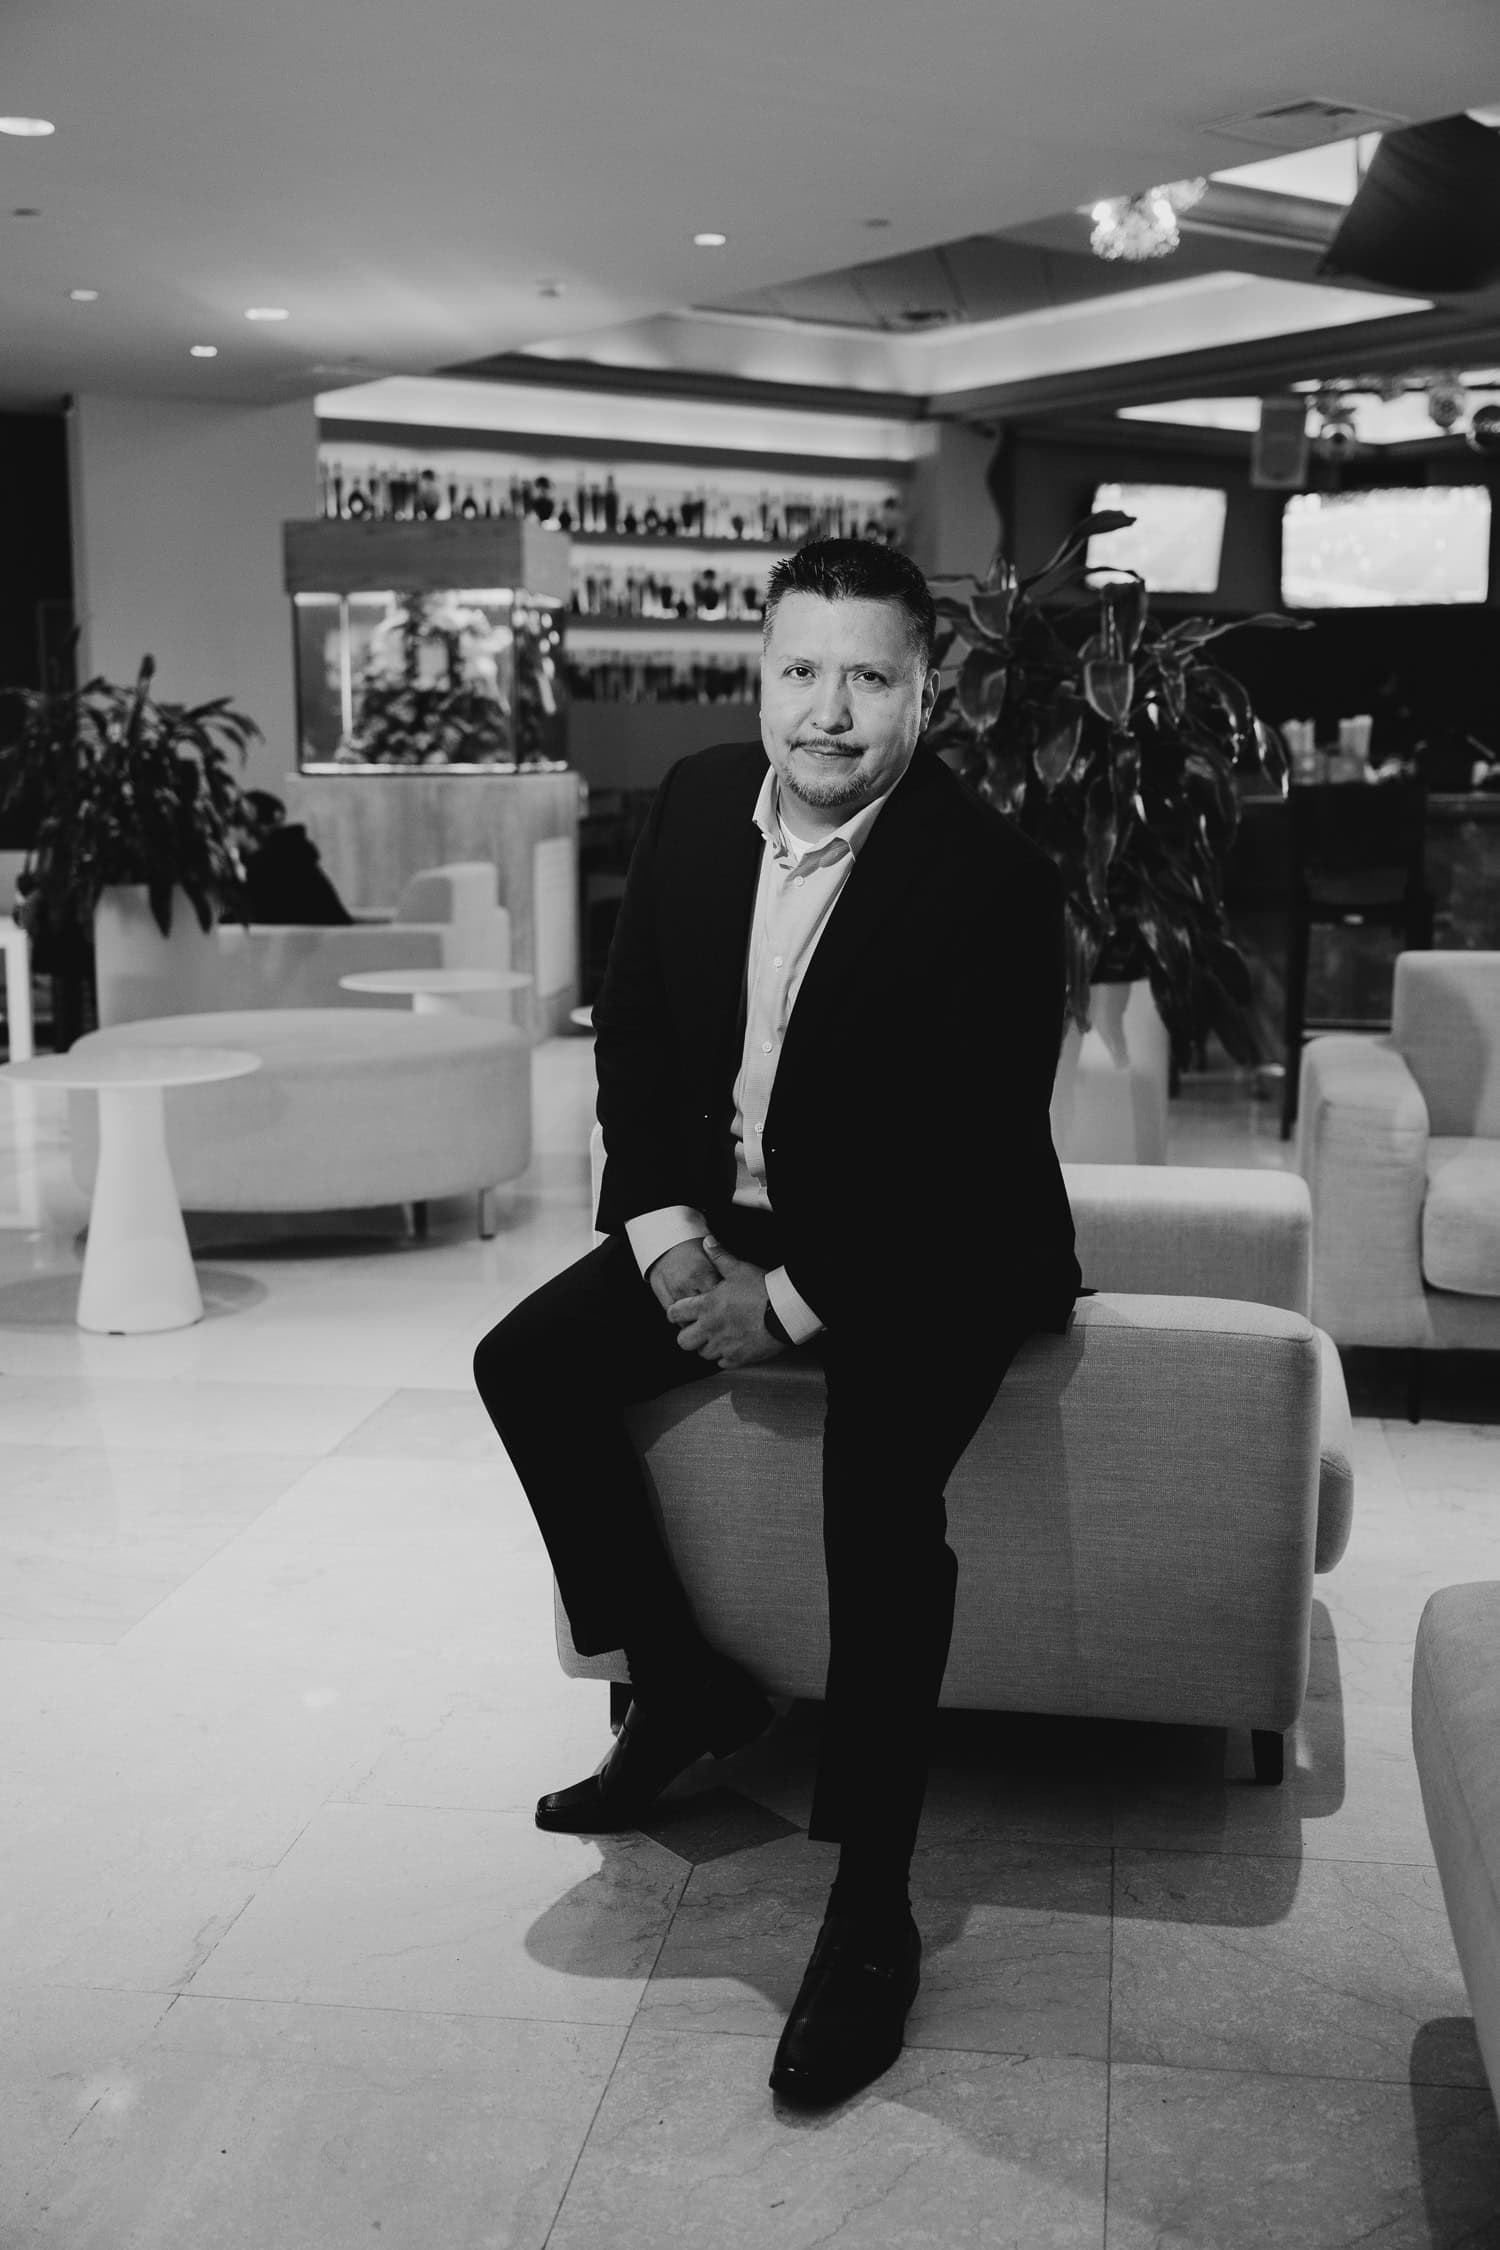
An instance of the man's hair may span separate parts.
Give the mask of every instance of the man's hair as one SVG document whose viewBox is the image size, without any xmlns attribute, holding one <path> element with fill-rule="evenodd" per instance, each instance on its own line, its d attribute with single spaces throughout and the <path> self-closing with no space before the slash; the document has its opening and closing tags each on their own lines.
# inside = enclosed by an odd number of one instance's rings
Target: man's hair
<svg viewBox="0 0 1500 2250">
<path fill-rule="evenodd" d="M 830 601 L 858 599 L 894 602 L 906 612 L 914 645 L 926 669 L 932 665 L 938 622 L 933 597 L 922 572 L 908 557 L 894 549 L 860 537 L 812 541 L 775 565 L 769 575 L 764 615 L 765 637 L 769 636 L 780 601 L 787 593 L 806 592 Z"/>
</svg>

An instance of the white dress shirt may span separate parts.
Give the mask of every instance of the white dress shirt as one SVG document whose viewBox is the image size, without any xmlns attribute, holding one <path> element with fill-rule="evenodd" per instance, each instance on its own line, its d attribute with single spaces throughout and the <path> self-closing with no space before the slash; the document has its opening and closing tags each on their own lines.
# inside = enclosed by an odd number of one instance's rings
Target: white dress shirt
<svg viewBox="0 0 1500 2250">
<path fill-rule="evenodd" d="M 770 1211 L 761 1141 L 782 1045 L 805 971 L 856 858 L 888 796 L 888 791 L 817 842 L 805 842 L 788 833 L 780 816 L 780 784 L 770 765 L 752 816 L 764 839 L 746 967 L 746 1031 L 741 1063 L 734 1087 L 735 1204 Z M 709 1232 L 705 1215 L 689 1206 L 670 1206 L 626 1220 L 624 1228 L 643 1275 L 660 1255 L 682 1241 L 700 1240 Z M 794 1343 L 805 1342 L 824 1325 L 793 1286 L 783 1265 L 766 1273 L 769 1303 Z"/>
</svg>

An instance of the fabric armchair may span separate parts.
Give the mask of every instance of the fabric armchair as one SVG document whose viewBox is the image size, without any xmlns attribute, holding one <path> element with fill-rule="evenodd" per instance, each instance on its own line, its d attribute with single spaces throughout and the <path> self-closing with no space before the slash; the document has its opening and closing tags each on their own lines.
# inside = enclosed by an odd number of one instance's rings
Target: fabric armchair
<svg viewBox="0 0 1500 2250">
<path fill-rule="evenodd" d="M 1337 1034 L 1313 1040 L 1303 1052 L 1297 1158 L 1312 1200 L 1312 1319 L 1340 1344 L 1411 1349 L 1500 1348 L 1500 953 L 1414 952 L 1397 957 L 1391 1034 L 1382 1039 Z"/>
</svg>

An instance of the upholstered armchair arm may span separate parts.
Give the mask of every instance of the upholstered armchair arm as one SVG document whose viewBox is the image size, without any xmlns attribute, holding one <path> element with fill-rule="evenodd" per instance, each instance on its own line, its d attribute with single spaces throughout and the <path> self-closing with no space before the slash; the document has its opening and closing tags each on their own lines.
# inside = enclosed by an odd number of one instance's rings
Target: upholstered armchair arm
<svg viewBox="0 0 1500 2250">
<path fill-rule="evenodd" d="M 1293 1175 L 1279 1171 L 1207 1167 L 1080 1163 L 1063 1165 L 1085 1285 L 1095 1290 L 1245 1300 L 1308 1315 L 1310 1219 L 1306 1186 Z"/>
<path fill-rule="evenodd" d="M 1341 1345 L 1419 1346 L 1428 1335 L 1420 1250 L 1429 1124 L 1425 1100 L 1408 1066 L 1390 1041 L 1332 1034 L 1312 1041 L 1303 1052 L 1297 1160 L 1312 1197 L 1312 1319 Z"/>
</svg>

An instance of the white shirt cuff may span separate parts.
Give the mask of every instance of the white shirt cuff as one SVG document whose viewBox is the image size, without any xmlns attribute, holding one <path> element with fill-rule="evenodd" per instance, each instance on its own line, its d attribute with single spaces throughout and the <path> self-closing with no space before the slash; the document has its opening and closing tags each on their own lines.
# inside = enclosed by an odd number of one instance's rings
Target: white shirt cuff
<svg viewBox="0 0 1500 2250">
<path fill-rule="evenodd" d="M 689 1240 L 701 1240 L 709 1232 L 706 1217 L 689 1206 L 671 1206 L 638 1215 L 624 1222 L 624 1229 L 643 1277 L 654 1262 L 669 1249 Z"/>
<path fill-rule="evenodd" d="M 766 1272 L 765 1285 L 772 1308 L 794 1344 L 804 1343 L 823 1330 L 825 1325 L 805 1302 L 790 1281 L 785 1266 Z"/>
</svg>

